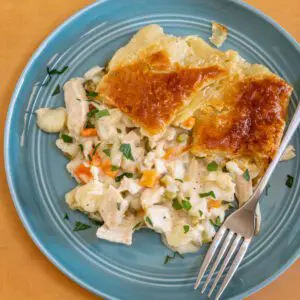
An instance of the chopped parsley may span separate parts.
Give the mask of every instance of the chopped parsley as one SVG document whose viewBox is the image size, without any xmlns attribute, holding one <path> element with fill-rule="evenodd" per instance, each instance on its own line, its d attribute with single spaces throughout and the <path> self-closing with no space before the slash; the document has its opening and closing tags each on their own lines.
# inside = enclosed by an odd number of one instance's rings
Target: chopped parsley
<svg viewBox="0 0 300 300">
<path fill-rule="evenodd" d="M 80 151 L 83 152 L 84 151 L 84 147 L 83 144 L 79 144 Z"/>
<path fill-rule="evenodd" d="M 105 222 L 93 219 L 90 219 L 90 220 L 94 225 L 98 226 L 102 226 L 104 223 Z"/>
<path fill-rule="evenodd" d="M 100 143 L 99 143 L 94 147 L 92 155 L 93 157 L 96 153 L 97 149 L 100 145 Z"/>
<path fill-rule="evenodd" d="M 219 216 L 215 219 L 215 221 L 214 223 L 211 219 L 209 220 L 212 225 L 219 227 L 221 226 L 221 220 Z"/>
<path fill-rule="evenodd" d="M 117 128 L 117 131 L 118 133 L 122 133 L 122 130 L 119 128 Z"/>
<path fill-rule="evenodd" d="M 204 216 L 203 215 L 203 213 L 200 209 L 199 212 L 200 217 Z"/>
<path fill-rule="evenodd" d="M 46 68 L 46 69 L 48 76 L 48 77 L 46 81 L 42 86 L 47 86 L 51 80 L 52 79 L 52 75 L 59 75 L 65 72 L 68 68 L 68 66 L 64 66 L 61 70 L 53 69 L 51 71 L 49 67 Z"/>
<path fill-rule="evenodd" d="M 86 93 L 87 97 L 92 97 L 93 98 L 99 95 L 97 94 L 99 93 L 92 91 L 87 91 Z"/>
<path fill-rule="evenodd" d="M 62 140 L 66 143 L 72 143 L 73 142 L 73 138 L 70 136 L 66 134 L 61 134 L 61 136 Z"/>
<path fill-rule="evenodd" d="M 117 202 L 117 210 L 120 211 L 121 206 L 120 202 Z"/>
<path fill-rule="evenodd" d="M 153 226 L 152 220 L 151 220 L 149 216 L 146 216 L 145 221 L 146 219 L 146 221 L 149 225 Z"/>
<path fill-rule="evenodd" d="M 100 111 L 96 108 L 95 108 L 91 110 L 87 113 L 87 117 L 92 118 L 90 117 L 94 117 L 97 112 L 98 112 Z"/>
<path fill-rule="evenodd" d="M 88 156 L 89 161 L 92 161 L 92 158 L 89 153 Z"/>
<path fill-rule="evenodd" d="M 183 226 L 184 232 L 185 233 L 187 233 L 189 231 L 190 227 L 189 225 L 185 225 Z"/>
<path fill-rule="evenodd" d="M 120 182 L 123 178 L 123 177 L 132 178 L 133 177 L 133 173 L 126 172 L 116 177 L 115 180 L 116 182 Z"/>
<path fill-rule="evenodd" d="M 103 151 L 109 158 L 111 155 L 111 150 L 109 149 L 104 149 Z"/>
<path fill-rule="evenodd" d="M 119 170 L 119 167 L 114 165 L 111 166 L 111 171 L 115 171 Z"/>
<path fill-rule="evenodd" d="M 132 155 L 131 149 L 131 145 L 129 144 L 121 144 L 119 149 L 123 154 L 126 159 L 134 161 L 134 159 Z"/>
<path fill-rule="evenodd" d="M 182 259 L 184 259 L 184 256 L 180 254 L 180 253 L 176 251 L 177 252 L 174 252 L 172 256 L 168 255 L 165 257 L 164 264 L 166 264 L 177 256 L 181 258 Z"/>
<path fill-rule="evenodd" d="M 66 212 L 63 219 L 68 220 L 69 220 L 69 217 L 67 213 Z"/>
<path fill-rule="evenodd" d="M 79 221 L 76 221 L 74 226 L 73 231 L 80 231 L 85 230 L 91 228 L 91 226 L 87 224 L 85 224 Z"/>
<path fill-rule="evenodd" d="M 102 110 L 101 110 L 96 113 L 94 114 L 96 115 L 94 115 L 96 119 L 99 119 L 103 117 L 108 116 L 110 115 L 109 111 L 106 109 Z"/>
<path fill-rule="evenodd" d="M 48 66 L 47 69 L 47 73 L 50 75 L 60 75 L 64 73 L 68 68 L 68 66 L 64 66 L 61 70 L 54 69 L 50 70 Z"/>
<path fill-rule="evenodd" d="M 182 199 L 182 205 L 183 209 L 186 209 L 184 210 L 189 211 L 192 207 L 192 206 L 189 200 L 188 199 L 184 199 L 183 201 Z"/>
<path fill-rule="evenodd" d="M 217 165 L 216 161 L 213 161 L 207 165 L 207 170 L 210 171 L 216 171 L 218 168 L 218 163 Z"/>
<path fill-rule="evenodd" d="M 133 231 L 134 230 L 140 229 L 138 228 L 143 224 L 142 220 L 141 222 L 139 222 L 133 227 Z"/>
<path fill-rule="evenodd" d="M 243 177 L 246 181 L 250 181 L 250 176 L 249 171 L 247 168 L 243 174 Z"/>
<path fill-rule="evenodd" d="M 285 184 L 286 184 L 287 187 L 291 188 L 293 184 L 294 178 L 293 176 L 289 175 L 287 175 L 287 179 Z"/>
<path fill-rule="evenodd" d="M 52 96 L 54 96 L 60 93 L 60 85 L 58 84 L 52 94 Z"/>
<path fill-rule="evenodd" d="M 181 179 L 176 178 L 175 180 L 180 182 L 183 183 L 183 180 Z"/>
<path fill-rule="evenodd" d="M 174 198 L 172 202 L 172 206 L 175 210 L 179 210 L 182 209 L 182 205 L 180 203 L 177 198 Z"/>
<path fill-rule="evenodd" d="M 214 191 L 209 191 L 211 192 L 201 193 L 199 195 L 200 198 L 209 197 L 209 196 L 215 199 L 216 197 Z"/>
</svg>

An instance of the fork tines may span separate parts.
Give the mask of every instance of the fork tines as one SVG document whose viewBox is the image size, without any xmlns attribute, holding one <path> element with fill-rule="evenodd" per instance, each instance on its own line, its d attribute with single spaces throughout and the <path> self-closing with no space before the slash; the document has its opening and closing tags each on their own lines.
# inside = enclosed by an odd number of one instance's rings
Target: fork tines
<svg viewBox="0 0 300 300">
<path fill-rule="evenodd" d="M 233 260 L 227 274 L 224 279 L 218 292 L 215 299 L 218 300 L 229 282 L 236 271 L 246 252 L 251 241 L 251 238 L 245 238 L 238 234 L 222 226 L 215 236 L 213 242 L 210 247 L 206 255 L 199 272 L 195 286 L 196 290 L 200 284 L 203 277 L 210 264 L 213 263 L 209 273 L 203 286 L 201 293 L 204 293 L 210 282 L 220 263 L 223 262 L 215 278 L 209 291 L 208 296 L 210 297 L 214 291 L 221 277 L 225 272 L 225 270 L 230 261 Z M 214 256 L 216 258 L 214 261 Z"/>
</svg>

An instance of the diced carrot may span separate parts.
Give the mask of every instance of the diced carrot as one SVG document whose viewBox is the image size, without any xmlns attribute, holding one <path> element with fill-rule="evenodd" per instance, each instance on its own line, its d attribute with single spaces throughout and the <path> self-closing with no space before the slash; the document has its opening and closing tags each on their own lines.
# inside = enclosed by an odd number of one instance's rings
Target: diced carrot
<svg viewBox="0 0 300 300">
<path fill-rule="evenodd" d="M 217 208 L 221 207 L 222 203 L 222 201 L 220 200 L 216 200 L 210 199 L 208 202 L 208 210 L 212 209 L 213 208 Z"/>
<path fill-rule="evenodd" d="M 92 173 L 90 172 L 90 168 L 84 165 L 85 164 L 79 164 L 81 165 L 77 166 L 74 172 L 77 177 L 79 178 L 82 183 L 87 183 L 93 179 Z"/>
<path fill-rule="evenodd" d="M 84 128 L 86 129 L 82 129 L 80 133 L 81 136 L 84 137 L 90 137 L 97 136 L 97 132 L 95 128 Z"/>
<path fill-rule="evenodd" d="M 112 171 L 112 165 L 110 159 L 106 159 L 102 161 L 101 168 L 102 170 L 106 175 L 111 177 L 114 178 L 117 176 L 118 172 L 118 170 L 114 171 Z"/>
<path fill-rule="evenodd" d="M 192 129 L 194 127 L 195 121 L 195 117 L 189 117 L 189 118 L 185 120 L 182 124 L 183 127 L 187 129 Z"/>
<path fill-rule="evenodd" d="M 169 148 L 167 149 L 163 158 L 166 160 L 175 158 L 176 157 L 177 157 L 186 152 L 190 149 L 190 146 L 187 146 L 183 147 L 175 147 Z"/>
<path fill-rule="evenodd" d="M 145 187 L 152 188 L 155 184 L 158 178 L 158 175 L 156 171 L 154 170 L 145 170 L 140 180 L 140 184 Z"/>
<path fill-rule="evenodd" d="M 92 158 L 91 163 L 93 166 L 100 167 L 101 169 L 102 163 L 101 158 L 98 153 L 94 153 L 93 155 L 94 150 L 93 149 L 91 153 L 90 154 L 91 158 Z"/>
<path fill-rule="evenodd" d="M 118 170 L 114 171 L 112 171 L 112 165 L 110 159 L 101 159 L 100 155 L 97 152 L 95 153 L 94 154 L 92 150 L 91 154 L 90 152 L 91 160 L 90 164 L 99 168 L 107 175 L 113 178 L 114 178 L 117 176 L 118 172 Z"/>
</svg>

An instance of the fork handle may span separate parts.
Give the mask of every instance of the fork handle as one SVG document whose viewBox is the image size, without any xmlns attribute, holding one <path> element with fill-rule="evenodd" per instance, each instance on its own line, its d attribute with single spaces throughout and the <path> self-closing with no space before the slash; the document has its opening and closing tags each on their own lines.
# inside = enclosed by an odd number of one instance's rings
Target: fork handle
<svg viewBox="0 0 300 300">
<path fill-rule="evenodd" d="M 299 103 L 292 119 L 286 132 L 279 148 L 276 154 L 259 183 L 255 191 L 250 198 L 246 203 L 244 207 L 249 210 L 255 210 L 260 197 L 279 161 L 290 140 L 298 127 L 300 122 L 300 103 Z"/>
</svg>

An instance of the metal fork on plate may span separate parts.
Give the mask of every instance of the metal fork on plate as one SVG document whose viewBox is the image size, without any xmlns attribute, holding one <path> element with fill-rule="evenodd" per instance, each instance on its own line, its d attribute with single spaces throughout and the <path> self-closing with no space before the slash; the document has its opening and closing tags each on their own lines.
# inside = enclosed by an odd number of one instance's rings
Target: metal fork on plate
<svg viewBox="0 0 300 300">
<path fill-rule="evenodd" d="M 262 193 L 292 136 L 296 130 L 300 122 L 300 103 L 298 106 L 275 157 L 272 161 L 251 197 L 242 207 L 230 215 L 225 221 L 216 234 L 212 243 L 206 255 L 199 272 L 195 285 L 195 289 L 197 289 L 210 263 L 213 262 L 212 266 L 202 289 L 202 293 L 204 293 L 219 265 L 222 262 L 221 266 L 214 281 L 213 282 L 209 291 L 208 296 L 210 297 L 214 291 L 221 277 L 225 272 L 226 267 L 230 264 L 230 267 L 216 295 L 215 299 L 218 300 L 232 278 L 241 262 L 245 254 L 254 235 L 256 223 L 255 212 L 257 204 Z M 213 263 L 214 256 L 216 258 Z"/>
</svg>

